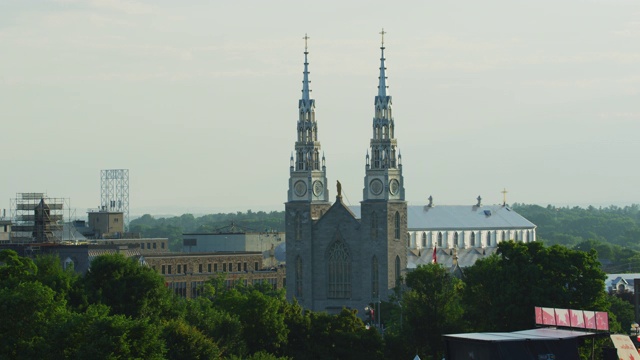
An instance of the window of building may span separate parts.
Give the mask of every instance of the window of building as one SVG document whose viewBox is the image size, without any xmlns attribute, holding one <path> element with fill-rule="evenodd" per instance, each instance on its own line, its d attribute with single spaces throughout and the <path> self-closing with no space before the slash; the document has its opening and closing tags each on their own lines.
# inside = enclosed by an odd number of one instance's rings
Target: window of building
<svg viewBox="0 0 640 360">
<path fill-rule="evenodd" d="M 443 236 L 442 232 L 438 232 L 438 247 L 442 247 L 443 245 Z"/>
<path fill-rule="evenodd" d="M 507 240 L 506 232 L 504 231 L 502 231 L 502 240 L 505 241 Z"/>
<path fill-rule="evenodd" d="M 147 243 L 147 249 L 151 249 L 151 243 Z"/>
<path fill-rule="evenodd" d="M 295 279 L 296 283 L 295 292 L 295 296 L 298 298 L 303 298 L 303 274 L 302 261 L 299 255 L 296 259 L 295 268 Z"/>
<path fill-rule="evenodd" d="M 242 264 L 241 263 L 237 263 L 237 270 L 238 272 L 242 271 L 242 266 L 241 266 Z"/>
<path fill-rule="evenodd" d="M 395 222 L 394 220 L 395 228 L 395 239 L 398 240 L 400 239 L 400 216 L 399 212 L 396 212 L 395 215 Z"/>
<path fill-rule="evenodd" d="M 230 264 L 229 262 L 228 267 L 229 272 L 233 272 L 233 267 L 231 262 Z"/>
<path fill-rule="evenodd" d="M 218 272 L 218 265 L 216 262 L 214 265 L 214 272 Z"/>
<path fill-rule="evenodd" d="M 489 231 L 487 231 L 486 236 L 486 246 L 491 246 L 491 232 Z"/>
<path fill-rule="evenodd" d="M 187 264 L 184 264 L 183 267 L 183 271 L 186 275 L 187 271 Z"/>
<path fill-rule="evenodd" d="M 167 268 L 167 274 L 172 274 L 172 265 L 168 265 Z"/>
<path fill-rule="evenodd" d="M 178 275 L 180 273 L 182 273 L 182 267 L 179 263 L 179 265 L 177 265 L 177 271 Z"/>
<path fill-rule="evenodd" d="M 162 265 L 161 268 L 161 273 L 164 274 L 166 273 L 165 270 L 166 272 L 165 265 Z"/>
<path fill-rule="evenodd" d="M 156 249 L 157 247 L 157 245 L 154 241 L 153 245 L 153 249 Z"/>
<path fill-rule="evenodd" d="M 476 233 L 472 232 L 470 238 L 470 246 L 474 247 L 475 245 L 475 234 Z"/>
<path fill-rule="evenodd" d="M 459 247 L 459 237 L 458 232 L 455 232 L 454 235 L 454 245 L 457 247 Z"/>
<path fill-rule="evenodd" d="M 351 266 L 349 253 L 345 243 L 338 239 L 331 247 L 328 253 L 329 257 L 328 266 L 328 297 L 331 298 L 345 299 L 351 297 Z"/>
<path fill-rule="evenodd" d="M 198 265 L 199 273 L 201 273 L 203 272 L 203 264 L 200 264 Z"/>
<path fill-rule="evenodd" d="M 371 285 L 372 289 L 371 295 L 372 299 L 377 299 L 379 296 L 379 276 L 378 261 L 376 256 L 374 256 L 372 260 L 371 277 L 372 281 Z"/>
<path fill-rule="evenodd" d="M 243 271 L 246 272 L 247 272 L 247 262 L 244 262 L 243 265 Z"/>
<path fill-rule="evenodd" d="M 223 263 L 223 272 L 226 272 L 227 270 L 227 264 L 225 263 Z"/>
<path fill-rule="evenodd" d="M 165 244 L 163 241 L 161 244 L 161 249 L 165 249 Z"/>
<path fill-rule="evenodd" d="M 422 247 L 427 247 L 427 236 L 426 232 L 423 232 L 422 235 Z"/>
<path fill-rule="evenodd" d="M 254 269 L 255 271 L 259 270 L 259 264 L 260 263 L 256 262 L 254 264 Z"/>
<path fill-rule="evenodd" d="M 140 243 L 140 249 L 144 249 L 145 245 L 144 243 Z"/>
</svg>

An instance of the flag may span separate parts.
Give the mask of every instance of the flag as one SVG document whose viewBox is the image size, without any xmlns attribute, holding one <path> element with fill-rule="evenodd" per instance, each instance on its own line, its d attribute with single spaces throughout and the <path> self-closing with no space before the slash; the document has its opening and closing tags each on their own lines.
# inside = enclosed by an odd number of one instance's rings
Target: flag
<svg viewBox="0 0 640 360">
<path fill-rule="evenodd" d="M 437 256 L 436 252 L 437 248 L 435 245 L 434 248 L 432 258 L 432 262 L 433 264 L 437 264 Z"/>
</svg>

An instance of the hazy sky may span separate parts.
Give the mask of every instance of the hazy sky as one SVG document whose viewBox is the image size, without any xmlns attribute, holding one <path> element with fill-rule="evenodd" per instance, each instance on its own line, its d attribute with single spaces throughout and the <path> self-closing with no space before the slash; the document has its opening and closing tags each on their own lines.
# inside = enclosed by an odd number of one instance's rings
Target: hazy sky
<svg viewBox="0 0 640 360">
<path fill-rule="evenodd" d="M 242 1 L 188 1 L 66 0 L 48 1 L 0 0 L 0 131 L 1 137 L 0 208 L 9 208 L 11 198 L 21 192 L 47 192 L 50 197 L 70 198 L 71 206 L 82 211 L 100 204 L 100 169 L 130 169 L 130 203 L 132 214 L 262 210 L 283 210 L 288 185 L 289 159 L 296 138 L 297 102 L 300 97 L 305 32 L 309 34 L 311 85 L 333 198 L 337 178 L 349 203 L 356 204 L 362 199 L 365 156 L 370 141 L 379 63 L 380 29 L 384 26 L 389 90 L 393 98 L 396 135 L 403 158 L 406 194 L 410 204 L 424 204 L 431 194 L 436 204 L 473 204 L 479 194 L 487 205 L 501 202 L 501 190 L 506 186 L 510 203 L 602 205 L 640 203 L 640 1 L 512 1 Z"/>
</svg>

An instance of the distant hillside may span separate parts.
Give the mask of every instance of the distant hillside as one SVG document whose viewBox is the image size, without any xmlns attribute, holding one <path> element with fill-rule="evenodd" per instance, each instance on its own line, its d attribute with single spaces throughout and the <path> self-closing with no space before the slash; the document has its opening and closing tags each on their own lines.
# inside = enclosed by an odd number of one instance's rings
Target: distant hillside
<svg viewBox="0 0 640 360">
<path fill-rule="evenodd" d="M 171 250 L 178 251 L 182 248 L 181 244 L 182 234 L 192 232 L 215 232 L 219 231 L 226 232 L 242 231 L 251 232 L 276 231 L 284 231 L 284 212 L 273 211 L 268 213 L 263 211 L 255 212 L 249 210 L 245 213 L 241 212 L 233 213 L 226 213 L 213 214 L 196 217 L 190 214 L 185 214 L 180 216 L 156 218 L 147 214 L 130 222 L 130 232 L 138 233 L 143 237 L 164 237 L 169 238 Z"/>
<path fill-rule="evenodd" d="M 596 249 L 605 271 L 610 272 L 640 272 L 640 206 L 636 204 L 623 207 L 613 206 L 596 208 L 592 206 L 586 208 L 576 207 L 557 207 L 551 206 L 543 207 L 536 205 L 515 204 L 511 207 L 520 214 L 537 225 L 538 240 L 543 242 L 547 245 L 559 244 L 585 251 Z"/>
</svg>

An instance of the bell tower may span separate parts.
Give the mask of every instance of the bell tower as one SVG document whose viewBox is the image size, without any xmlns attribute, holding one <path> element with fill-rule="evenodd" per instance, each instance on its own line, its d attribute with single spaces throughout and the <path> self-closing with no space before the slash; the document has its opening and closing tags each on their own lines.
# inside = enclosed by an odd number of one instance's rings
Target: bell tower
<svg viewBox="0 0 640 360">
<path fill-rule="evenodd" d="M 388 94 L 385 62 L 384 29 L 380 32 L 382 36 L 379 75 L 378 92 L 374 99 L 374 113 L 370 146 L 366 156 L 363 198 L 361 209 L 362 237 L 370 242 L 370 248 L 371 273 L 365 281 L 371 284 L 371 300 L 385 299 L 400 282 L 407 265 L 407 207 L 402 170 L 402 159 L 397 147 L 397 140 L 395 136 L 395 125 L 392 112 L 392 97 Z"/>
<path fill-rule="evenodd" d="M 311 308 L 313 292 L 312 286 L 313 270 L 311 259 L 312 251 L 313 225 L 330 207 L 325 160 L 318 138 L 318 126 L 315 115 L 315 100 L 310 97 L 308 62 L 308 41 L 309 37 L 305 34 L 304 66 L 302 96 L 298 103 L 297 139 L 290 160 L 290 174 L 287 201 L 285 205 L 286 259 L 288 265 L 286 290 L 288 299 L 296 298 L 304 307 Z"/>
</svg>

